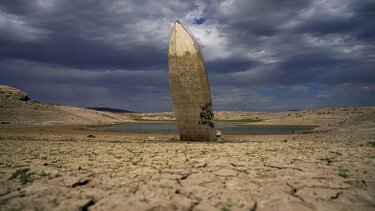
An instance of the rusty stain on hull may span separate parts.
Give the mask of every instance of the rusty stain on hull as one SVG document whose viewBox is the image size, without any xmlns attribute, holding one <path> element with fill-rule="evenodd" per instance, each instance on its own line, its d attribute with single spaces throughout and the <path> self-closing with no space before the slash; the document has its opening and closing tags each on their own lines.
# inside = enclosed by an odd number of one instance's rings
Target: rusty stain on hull
<svg viewBox="0 0 375 211">
<path fill-rule="evenodd" d="M 207 74 L 203 59 L 197 43 L 194 37 L 191 33 L 180 21 L 176 21 L 170 37 L 168 51 L 169 76 L 170 88 L 177 125 L 181 141 L 182 140 L 216 140 L 216 133 L 214 121 L 211 96 Z"/>
</svg>

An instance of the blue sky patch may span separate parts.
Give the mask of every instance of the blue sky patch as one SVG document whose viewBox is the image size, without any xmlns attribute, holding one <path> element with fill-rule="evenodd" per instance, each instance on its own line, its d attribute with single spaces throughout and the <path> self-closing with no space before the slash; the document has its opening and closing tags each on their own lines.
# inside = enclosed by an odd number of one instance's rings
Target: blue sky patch
<svg viewBox="0 0 375 211">
<path fill-rule="evenodd" d="M 205 21 L 205 19 L 203 18 L 197 18 L 194 20 L 194 24 L 199 25 L 203 24 Z"/>
</svg>

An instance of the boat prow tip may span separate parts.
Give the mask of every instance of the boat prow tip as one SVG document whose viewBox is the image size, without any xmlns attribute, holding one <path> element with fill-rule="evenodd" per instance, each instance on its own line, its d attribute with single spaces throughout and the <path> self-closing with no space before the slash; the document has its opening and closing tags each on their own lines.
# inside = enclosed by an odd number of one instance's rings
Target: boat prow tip
<svg viewBox="0 0 375 211">
<path fill-rule="evenodd" d="M 177 19 L 175 23 L 176 25 L 177 23 L 185 27 L 186 28 L 184 24 L 181 19 Z"/>
<path fill-rule="evenodd" d="M 182 25 L 182 21 L 181 23 L 180 19 L 177 19 L 174 24 L 174 27 L 176 27 L 176 25 Z"/>
</svg>

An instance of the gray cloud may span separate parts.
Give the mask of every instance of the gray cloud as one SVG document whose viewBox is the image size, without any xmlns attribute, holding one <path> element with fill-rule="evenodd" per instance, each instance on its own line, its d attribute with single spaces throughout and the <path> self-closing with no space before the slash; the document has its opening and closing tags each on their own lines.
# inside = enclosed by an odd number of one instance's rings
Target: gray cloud
<svg viewBox="0 0 375 211">
<path fill-rule="evenodd" d="M 265 1 L 246 1 L 242 0 L 218 1 L 203 0 L 191 1 L 97 1 L 93 0 L 81 1 L 0 1 L 0 83 L 16 86 L 28 91 L 34 98 L 48 102 L 84 106 L 108 106 L 140 111 L 171 111 L 171 105 L 168 88 L 167 61 L 167 44 L 174 21 L 181 18 L 196 36 L 204 55 L 211 85 L 215 108 L 219 110 L 282 110 L 323 106 L 373 105 L 375 101 L 370 93 L 374 90 L 375 70 L 375 30 L 372 26 L 375 21 L 375 2 L 362 0 L 326 1 L 321 0 Z"/>
</svg>

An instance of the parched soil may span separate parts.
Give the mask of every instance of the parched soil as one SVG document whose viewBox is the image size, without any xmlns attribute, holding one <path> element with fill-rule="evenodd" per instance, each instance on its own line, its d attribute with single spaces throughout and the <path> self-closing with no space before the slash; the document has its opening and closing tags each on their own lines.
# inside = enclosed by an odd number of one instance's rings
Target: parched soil
<svg viewBox="0 0 375 211">
<path fill-rule="evenodd" d="M 93 128 L 83 128 L 79 126 L 34 126 L 0 125 L 0 210 L 191 210 L 375 210 L 375 113 L 350 119 L 333 125 L 319 128 L 312 133 L 297 135 L 270 135 L 224 136 L 225 142 L 178 142 L 176 135 L 165 135 L 127 134 L 97 131 Z"/>
</svg>

